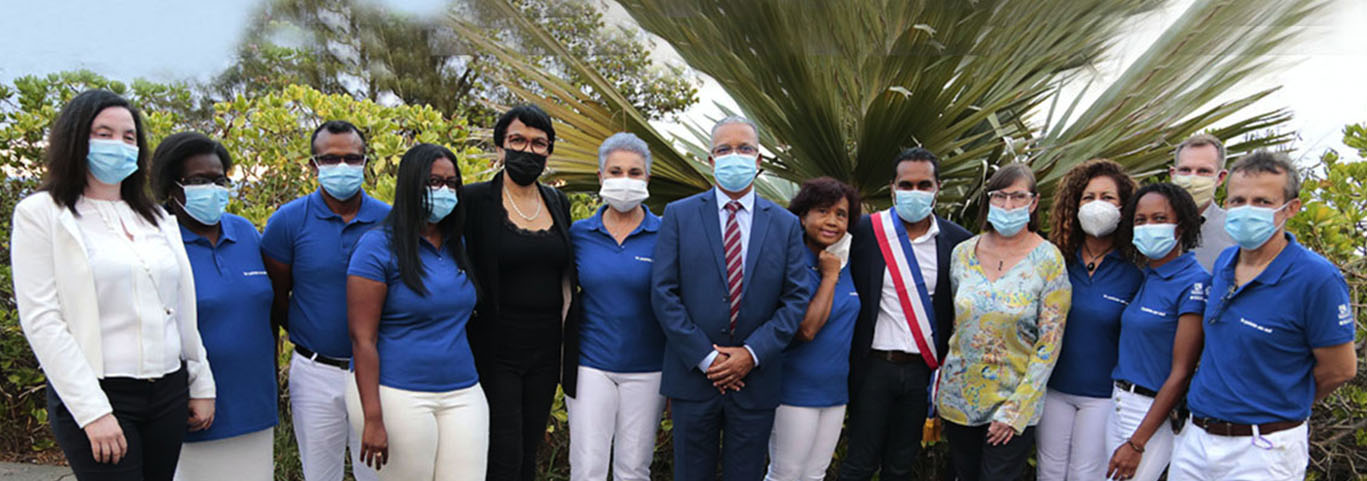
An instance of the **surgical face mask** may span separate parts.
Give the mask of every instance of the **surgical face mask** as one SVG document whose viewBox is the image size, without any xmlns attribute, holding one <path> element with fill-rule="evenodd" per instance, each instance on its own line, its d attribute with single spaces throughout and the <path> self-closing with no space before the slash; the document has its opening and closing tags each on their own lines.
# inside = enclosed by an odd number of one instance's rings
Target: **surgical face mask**
<svg viewBox="0 0 1367 481">
<path fill-rule="evenodd" d="M 930 215 L 934 204 L 935 192 L 931 191 L 911 190 L 894 190 L 894 201 L 895 209 L 899 217 L 906 222 L 911 223 L 920 222 Z"/>
<path fill-rule="evenodd" d="M 634 210 L 645 200 L 649 197 L 646 180 L 624 177 L 602 179 L 599 197 L 616 211 L 625 213 Z"/>
<path fill-rule="evenodd" d="M 1193 175 L 1172 175 L 1172 183 L 1187 191 L 1192 197 L 1198 207 L 1206 205 L 1213 200 L 1215 190 L 1217 182 L 1217 177 L 1206 176 L 1191 174 Z"/>
<path fill-rule="evenodd" d="M 448 187 L 443 186 L 435 188 L 428 187 L 428 201 L 426 206 L 428 213 L 428 221 L 431 223 L 437 223 L 441 221 L 449 215 L 458 203 L 458 198 L 456 192 Z"/>
<path fill-rule="evenodd" d="M 184 193 L 185 200 L 182 207 L 189 216 L 204 225 L 215 225 L 219 223 L 229 201 L 229 193 L 228 188 L 214 184 L 194 185 L 179 185 Z"/>
<path fill-rule="evenodd" d="M 1101 200 L 1094 200 L 1084 204 L 1079 208 L 1077 216 L 1081 227 L 1084 232 L 1095 237 L 1103 237 L 1114 232 L 1119 222 L 1121 214 L 1119 208 L 1109 202 Z"/>
<path fill-rule="evenodd" d="M 318 166 L 318 181 L 329 195 L 339 200 L 348 200 L 359 191 L 364 180 L 364 167 L 359 165 L 355 166 L 345 163 L 340 163 L 335 165 Z"/>
<path fill-rule="evenodd" d="M 989 206 L 988 220 L 992 225 L 995 231 L 1002 236 L 1010 237 L 1015 235 L 1030 222 L 1030 206 L 1029 204 L 1013 209 L 1008 209 L 994 205 Z"/>
<path fill-rule="evenodd" d="M 717 183 L 723 190 L 731 192 L 739 192 L 750 186 L 757 174 L 757 161 L 756 157 L 732 153 L 714 159 L 713 173 Z"/>
<path fill-rule="evenodd" d="M 1248 205 L 1232 208 L 1227 211 L 1224 228 L 1231 238 L 1243 248 L 1250 250 L 1260 247 L 1268 241 L 1271 237 L 1281 226 L 1275 222 L 1275 214 L 1287 206 L 1289 202 L 1278 208 L 1258 207 Z"/>
<path fill-rule="evenodd" d="M 1175 230 L 1176 224 L 1147 224 L 1134 227 L 1132 243 L 1140 253 L 1150 259 L 1161 259 L 1170 253 L 1176 244 Z"/>
<path fill-rule="evenodd" d="M 138 169 L 137 165 L 139 149 L 120 140 L 101 139 L 89 138 L 87 159 L 90 172 L 101 182 L 107 184 L 118 184 Z"/>
</svg>

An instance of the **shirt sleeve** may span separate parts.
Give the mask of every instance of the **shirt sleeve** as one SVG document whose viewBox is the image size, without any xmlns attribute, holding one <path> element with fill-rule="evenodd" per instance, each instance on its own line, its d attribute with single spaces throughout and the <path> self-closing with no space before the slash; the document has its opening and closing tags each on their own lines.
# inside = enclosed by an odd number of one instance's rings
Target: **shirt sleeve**
<svg viewBox="0 0 1367 481">
<path fill-rule="evenodd" d="M 1009 425 L 1019 434 L 1038 416 L 1042 407 L 1047 381 L 1057 361 L 1068 312 L 1071 306 L 1072 292 L 1062 257 L 1056 252 L 1039 266 L 1039 271 L 1044 277 L 1045 285 L 1040 295 L 1037 324 L 1039 329 L 1039 334 L 1033 346 L 1025 375 L 1015 390 L 994 414 L 992 419 Z"/>
<path fill-rule="evenodd" d="M 347 271 L 348 276 L 356 276 L 379 282 L 387 282 L 390 268 L 391 253 L 388 247 L 387 237 L 382 230 L 377 229 L 364 234 L 355 249 L 350 260 Z"/>
<path fill-rule="evenodd" d="M 1210 276 L 1202 276 L 1197 281 L 1190 284 L 1183 290 L 1182 295 L 1178 303 L 1177 315 L 1193 314 L 1204 315 L 1207 301 L 1207 297 L 1210 291 Z"/>
<path fill-rule="evenodd" d="M 286 264 L 293 264 L 293 244 L 297 222 L 289 209 L 291 205 L 287 204 L 269 218 L 260 241 L 260 245 L 263 253 L 276 261 Z"/>
<path fill-rule="evenodd" d="M 1354 341 L 1355 331 L 1355 318 L 1346 283 L 1341 273 L 1334 271 L 1331 276 L 1326 275 L 1316 288 L 1309 290 L 1305 307 L 1305 314 L 1302 318 L 1306 324 L 1304 330 L 1307 341 L 1312 348 L 1319 348 L 1339 345 Z"/>
</svg>

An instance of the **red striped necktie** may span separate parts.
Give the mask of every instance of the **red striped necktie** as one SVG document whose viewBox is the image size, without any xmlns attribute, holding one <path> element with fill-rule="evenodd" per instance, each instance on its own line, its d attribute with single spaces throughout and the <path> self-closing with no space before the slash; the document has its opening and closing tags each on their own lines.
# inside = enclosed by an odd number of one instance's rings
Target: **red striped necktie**
<svg viewBox="0 0 1367 481">
<path fill-rule="evenodd" d="M 740 230 L 736 217 L 737 213 L 742 207 L 741 203 L 734 200 L 727 203 L 725 207 L 728 212 L 724 237 L 724 248 L 726 260 L 730 307 L 730 332 L 734 333 L 739 309 L 742 289 L 744 264 L 743 260 Z"/>
</svg>

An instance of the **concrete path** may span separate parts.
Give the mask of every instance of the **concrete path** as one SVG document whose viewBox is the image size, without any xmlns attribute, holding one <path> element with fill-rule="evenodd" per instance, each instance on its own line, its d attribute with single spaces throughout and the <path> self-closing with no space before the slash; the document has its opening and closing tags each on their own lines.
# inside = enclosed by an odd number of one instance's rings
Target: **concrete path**
<svg viewBox="0 0 1367 481">
<path fill-rule="evenodd" d="M 70 470 L 63 466 L 52 466 L 31 464 L 9 463 L 0 463 L 0 481 L 70 481 L 75 479 Z"/>
</svg>

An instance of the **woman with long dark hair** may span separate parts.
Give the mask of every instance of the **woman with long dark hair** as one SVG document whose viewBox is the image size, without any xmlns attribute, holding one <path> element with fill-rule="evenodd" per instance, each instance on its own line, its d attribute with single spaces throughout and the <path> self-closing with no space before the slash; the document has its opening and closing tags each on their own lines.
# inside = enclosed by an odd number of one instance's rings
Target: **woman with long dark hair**
<svg viewBox="0 0 1367 481">
<path fill-rule="evenodd" d="M 215 420 L 211 429 L 187 433 L 175 477 L 183 481 L 223 480 L 240 481 L 266 481 L 274 478 L 273 435 L 277 419 L 275 339 L 269 316 L 274 294 L 263 264 L 258 231 L 248 219 L 225 212 L 230 195 L 232 159 L 224 145 L 200 133 L 184 132 L 168 136 L 159 144 L 152 158 L 154 195 L 177 219 L 195 280 L 197 320 L 218 389 Z"/>
<path fill-rule="evenodd" d="M 503 481 L 533 481 L 536 473 L 536 451 L 545 438 L 545 430 L 558 382 L 568 397 L 576 395 L 579 348 L 576 308 L 578 294 L 574 247 L 571 238 L 570 200 L 562 191 L 538 181 L 554 148 L 556 137 L 551 118 L 536 106 L 524 105 L 507 110 L 494 124 L 493 139 L 501 170 L 489 181 L 468 185 L 462 198 L 467 208 L 466 240 L 482 295 L 476 316 L 470 321 L 469 334 L 482 384 L 490 401 L 490 440 L 487 478 Z"/>
<path fill-rule="evenodd" d="M 348 383 L 347 404 L 352 428 L 361 434 L 361 461 L 376 469 L 381 480 L 484 480 L 488 433 L 488 407 L 464 330 L 478 299 L 462 237 L 464 210 L 459 203 L 462 182 L 455 155 L 445 147 L 421 143 L 408 151 L 400 161 L 392 210 L 382 226 L 363 235 L 348 267 L 347 294 L 348 325 L 352 342 L 355 383 Z"/>
<path fill-rule="evenodd" d="M 79 94 L 67 104 L 51 130 L 48 143 L 48 170 L 43 188 L 15 206 L 11 244 L 12 266 L 20 323 L 48 380 L 48 413 L 56 439 L 79 480 L 172 480 L 186 429 L 201 430 L 212 426 L 216 389 L 197 327 L 193 276 L 176 220 L 155 204 L 147 192 L 147 148 L 141 115 L 128 101 L 110 91 L 94 90 Z"/>
<path fill-rule="evenodd" d="M 1129 203 L 1137 187 L 1119 164 L 1105 159 L 1093 159 L 1070 169 L 1060 181 L 1052 210 L 1053 227 L 1050 233 L 1051 240 L 1066 255 L 1068 276 L 1072 289 L 1072 301 L 1057 365 L 1049 378 L 1043 411 L 1038 428 L 1038 481 L 1103 479 L 1108 455 L 1102 442 L 1113 407 L 1111 373 L 1117 361 L 1121 314 L 1138 289 L 1144 276 L 1131 260 L 1133 249 L 1124 229 L 1120 229 L 1121 209 Z"/>
</svg>

